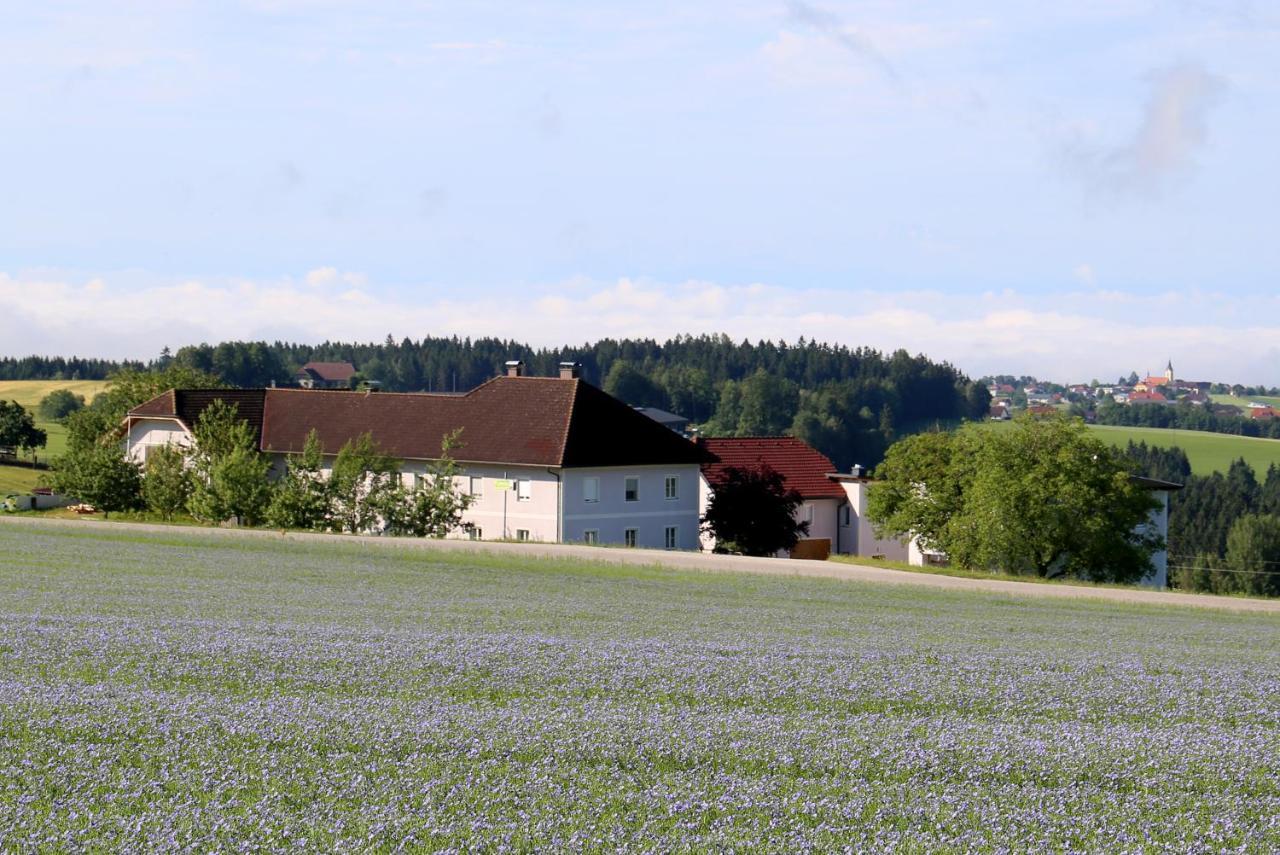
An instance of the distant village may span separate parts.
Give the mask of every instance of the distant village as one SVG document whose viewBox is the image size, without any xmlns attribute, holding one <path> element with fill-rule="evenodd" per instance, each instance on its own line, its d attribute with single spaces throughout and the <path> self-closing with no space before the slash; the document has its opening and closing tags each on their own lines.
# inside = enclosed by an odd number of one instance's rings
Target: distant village
<svg viewBox="0 0 1280 855">
<path fill-rule="evenodd" d="M 1034 415 L 1045 415 L 1067 411 L 1083 416 L 1088 421 L 1093 421 L 1099 406 L 1110 404 L 1134 407 L 1186 405 L 1203 408 L 1218 415 L 1242 417 L 1264 422 L 1280 418 L 1280 411 L 1273 402 L 1253 399 L 1280 396 L 1280 390 L 1178 378 L 1170 360 L 1162 374 L 1139 377 L 1135 372 L 1110 384 L 1092 382 L 1061 385 L 1028 377 L 1001 376 L 984 378 L 991 396 L 990 419 L 998 421 L 1007 420 L 1024 410 Z"/>
</svg>

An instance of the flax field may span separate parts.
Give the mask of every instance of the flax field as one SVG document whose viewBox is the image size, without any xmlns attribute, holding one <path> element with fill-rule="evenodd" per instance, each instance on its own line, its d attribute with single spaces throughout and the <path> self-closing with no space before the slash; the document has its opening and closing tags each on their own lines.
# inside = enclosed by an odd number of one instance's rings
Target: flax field
<svg viewBox="0 0 1280 855">
<path fill-rule="evenodd" d="M 152 533 L 51 524 L 0 524 L 0 851 L 531 851 L 1280 852 L 1280 623 L 1274 616 L 972 594 L 816 580 L 717 575 L 527 559 L 448 555 L 392 546 L 306 542 L 180 530 Z"/>
</svg>

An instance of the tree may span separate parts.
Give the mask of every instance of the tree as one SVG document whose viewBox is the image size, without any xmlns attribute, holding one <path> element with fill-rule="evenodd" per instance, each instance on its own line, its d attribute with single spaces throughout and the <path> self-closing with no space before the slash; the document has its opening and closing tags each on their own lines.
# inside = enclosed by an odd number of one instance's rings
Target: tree
<svg viewBox="0 0 1280 855">
<path fill-rule="evenodd" d="M 1226 568 L 1234 578 L 1230 580 L 1232 590 L 1253 595 L 1270 596 L 1280 596 L 1280 517 L 1268 515 L 1250 514 L 1238 518 L 1232 526 L 1227 538 Z"/>
<path fill-rule="evenodd" d="M 191 482 L 187 467 L 187 458 L 182 448 L 175 445 L 162 445 L 151 448 L 145 464 L 141 486 L 142 496 L 148 508 L 166 520 L 171 520 L 175 514 L 185 508 L 191 493 Z"/>
<path fill-rule="evenodd" d="M 454 449 L 460 447 L 460 431 L 455 431 L 443 439 L 441 458 L 431 464 L 425 477 L 418 480 L 412 489 L 406 491 L 402 486 L 391 507 L 387 520 L 389 533 L 421 537 L 443 538 L 460 525 L 463 514 L 474 500 L 469 492 L 462 489 L 457 480 L 459 469 L 452 455 Z"/>
<path fill-rule="evenodd" d="M 267 521 L 271 526 L 286 529 L 320 529 L 328 522 L 330 511 L 330 494 L 328 482 L 322 476 L 323 447 L 317 432 L 313 429 L 306 438 L 302 453 L 288 458 L 286 473 L 276 487 L 266 514 Z"/>
<path fill-rule="evenodd" d="M 613 364 L 604 382 L 605 391 L 633 406 L 664 409 L 670 406 L 665 390 L 657 383 L 629 362 L 618 361 Z"/>
<path fill-rule="evenodd" d="M 1165 544 L 1145 524 L 1158 503 L 1132 479 L 1125 455 L 1088 435 L 1083 421 L 1060 418 L 1036 419 L 1021 417 L 1007 431 L 971 424 L 956 433 L 913 437 L 892 447 L 876 475 L 883 481 L 870 489 L 869 515 L 881 536 L 918 537 L 923 546 L 940 550 L 961 567 L 1051 577 L 1073 576 L 1097 581 L 1136 582 L 1151 570 L 1151 554 Z"/>
<path fill-rule="evenodd" d="M 236 408 L 218 398 L 204 410 L 193 429 L 195 444 L 192 456 L 192 490 L 188 505 L 195 518 L 211 522 L 221 522 L 233 517 L 241 525 L 255 525 L 261 522 L 271 496 L 271 488 L 268 478 L 271 461 L 257 450 L 257 439 L 248 423 L 241 419 Z"/>
<path fill-rule="evenodd" d="M 384 523 L 400 500 L 397 461 L 381 452 L 369 432 L 353 440 L 349 440 L 340 450 L 334 462 L 329 482 L 332 500 L 330 522 L 336 530 L 351 533 L 367 532 Z"/>
<path fill-rule="evenodd" d="M 102 512 L 108 517 L 111 512 L 137 509 L 141 504 L 141 474 L 138 465 L 125 458 L 120 447 L 114 444 L 95 445 L 84 453 L 63 459 L 65 464 L 55 469 L 51 477 L 53 489 L 60 494 L 74 497 Z"/>
<path fill-rule="evenodd" d="M 704 530 L 716 538 L 716 552 L 738 551 L 746 555 L 765 556 L 793 548 L 801 537 L 808 534 L 809 523 L 796 520 L 795 513 L 803 501 L 798 492 L 786 488 L 782 475 L 764 463 L 754 468 L 729 467 L 725 469 L 724 478 L 714 486 L 702 524 Z"/>
<path fill-rule="evenodd" d="M 43 420 L 58 422 L 77 410 L 81 409 L 86 405 L 84 396 L 75 394 L 68 389 L 56 389 L 42 399 L 38 407 L 38 412 Z"/>
<path fill-rule="evenodd" d="M 760 368 L 742 383 L 741 414 L 736 432 L 738 436 L 779 436 L 792 426 L 799 404 L 799 391 L 797 385 L 791 381 L 777 376 Z"/>
<path fill-rule="evenodd" d="M 47 440 L 46 431 L 35 426 L 32 415 L 15 401 L 0 400 L 0 445 L 24 450 L 30 452 L 37 448 L 43 448 Z"/>
</svg>

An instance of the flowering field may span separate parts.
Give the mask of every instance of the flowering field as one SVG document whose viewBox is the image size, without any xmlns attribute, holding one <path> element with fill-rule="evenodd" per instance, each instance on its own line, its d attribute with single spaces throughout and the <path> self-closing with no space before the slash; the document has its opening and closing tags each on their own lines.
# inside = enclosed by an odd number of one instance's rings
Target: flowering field
<svg viewBox="0 0 1280 855">
<path fill-rule="evenodd" d="M 844 583 L 442 556 L 348 543 L 301 544 L 177 531 L 160 535 L 0 524 L 0 850 L 312 849 L 701 849 L 975 851 L 1280 851 L 1280 623 L 1274 617 L 975 595 Z"/>
</svg>

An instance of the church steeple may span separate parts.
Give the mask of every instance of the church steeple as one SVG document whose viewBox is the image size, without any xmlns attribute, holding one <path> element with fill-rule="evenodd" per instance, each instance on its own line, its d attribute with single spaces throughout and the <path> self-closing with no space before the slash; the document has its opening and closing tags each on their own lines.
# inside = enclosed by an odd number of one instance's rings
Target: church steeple
<svg viewBox="0 0 1280 855">
<path fill-rule="evenodd" d="M 1168 362 L 1164 375 L 1167 380 L 1172 383 L 1174 379 L 1174 370 L 1170 359 Z"/>
</svg>

